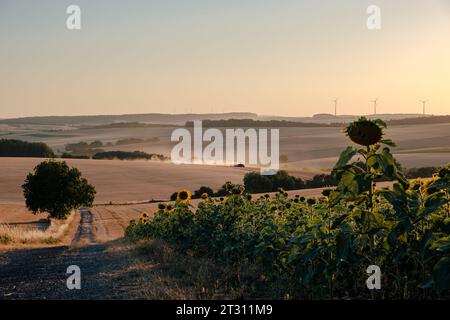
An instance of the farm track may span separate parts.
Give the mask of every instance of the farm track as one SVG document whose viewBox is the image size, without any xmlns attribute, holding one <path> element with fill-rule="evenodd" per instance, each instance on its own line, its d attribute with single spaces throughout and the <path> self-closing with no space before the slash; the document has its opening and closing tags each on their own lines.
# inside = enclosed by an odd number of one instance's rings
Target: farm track
<svg viewBox="0 0 450 320">
<path fill-rule="evenodd" d="M 93 214 L 87 209 L 80 209 L 80 223 L 74 238 L 69 246 L 63 246 L 46 248 L 18 250 L 10 251 L 0 255 L 0 300 L 7 299 L 113 299 L 126 298 L 126 291 L 119 288 L 118 281 L 119 274 L 128 267 L 128 260 L 125 252 L 112 252 L 108 250 L 108 244 L 100 244 L 95 241 L 93 221 Z M 66 281 L 69 276 L 66 271 L 70 265 L 78 265 L 81 270 L 81 290 L 69 290 L 66 285 Z"/>
</svg>

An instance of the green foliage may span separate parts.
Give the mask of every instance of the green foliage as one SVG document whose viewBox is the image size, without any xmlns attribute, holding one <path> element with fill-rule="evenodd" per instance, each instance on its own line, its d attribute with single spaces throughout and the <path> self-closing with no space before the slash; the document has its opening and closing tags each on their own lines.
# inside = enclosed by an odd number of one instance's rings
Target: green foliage
<svg viewBox="0 0 450 320">
<path fill-rule="evenodd" d="M 89 159 L 90 157 L 86 155 L 78 155 L 65 152 L 61 155 L 62 160 L 63 159 Z"/>
<path fill-rule="evenodd" d="M 405 170 L 405 175 L 408 179 L 425 178 L 431 177 L 436 173 L 438 172 L 439 168 L 435 167 L 421 167 L 419 168 L 409 168 Z"/>
<path fill-rule="evenodd" d="M 198 189 L 199 190 L 194 191 L 192 198 L 201 198 L 202 194 L 207 194 L 209 196 L 213 196 L 214 194 L 214 192 L 212 188 L 205 186 L 203 186 Z M 175 197 L 174 201 L 176 199 Z"/>
<path fill-rule="evenodd" d="M 155 158 L 162 161 L 166 159 L 167 158 L 162 155 L 158 154 L 150 154 L 140 151 L 126 152 L 128 151 L 110 151 L 106 152 L 99 152 L 95 154 L 92 158 L 97 160 L 101 159 L 114 160 L 112 159 L 127 160 L 136 160 L 141 159 L 150 160 Z"/>
<path fill-rule="evenodd" d="M 89 143 L 82 141 L 77 143 L 69 144 L 66 145 L 65 148 L 66 151 L 70 152 L 70 154 L 75 156 L 72 158 L 77 158 L 80 156 L 85 156 L 89 158 L 95 154 L 100 152 L 104 152 L 104 150 L 98 148 L 103 146 L 102 142 L 98 140 Z M 70 157 L 68 153 L 64 153 L 66 159 Z"/>
<path fill-rule="evenodd" d="M 280 188 L 287 190 L 294 190 L 335 186 L 337 183 L 336 179 L 332 176 L 327 174 L 319 174 L 314 176 L 313 179 L 305 181 L 301 179 L 290 175 L 284 170 L 280 170 L 274 175 L 262 175 L 257 172 L 253 172 L 247 173 L 244 177 L 244 186 L 248 192 L 253 193 L 276 192 Z"/>
<path fill-rule="evenodd" d="M 33 173 L 28 174 L 22 187 L 26 201 L 26 205 L 34 214 L 42 212 L 48 212 L 50 217 L 58 219 L 65 219 L 71 210 L 84 206 L 90 207 L 94 200 L 96 191 L 94 187 L 88 183 L 86 179 L 82 177 L 80 171 L 75 168 L 69 168 L 65 162 L 59 162 L 51 160 L 40 163 L 36 166 Z"/>
<path fill-rule="evenodd" d="M 405 179 L 388 147 L 392 142 L 377 138 L 380 141 L 361 149 L 350 147 L 344 151 L 334 167 L 333 174 L 339 182 L 335 190 L 325 190 L 319 199 L 290 198 L 282 188 L 274 197 L 263 196 L 255 200 L 239 186 L 228 183 L 223 188 L 229 193 L 224 200 L 207 198 L 194 209 L 185 203 L 175 203 L 173 211 L 159 210 L 150 221 L 130 224 L 125 233 L 131 239 L 153 238 L 162 239 L 185 251 L 212 258 L 222 264 L 233 266 L 251 265 L 257 266 L 264 281 L 276 284 L 284 294 L 294 298 L 327 299 L 331 298 L 410 299 L 450 298 L 450 288 L 450 168 L 444 168 L 433 179 L 409 181 Z M 369 265 L 378 265 L 382 272 L 382 289 L 375 291 L 367 290 L 365 282 L 367 278 L 366 270 Z M 375 186 L 379 179 L 387 179 L 395 181 L 393 188 L 377 190 Z M 360 131 L 361 140 L 369 141 Z"/>
<path fill-rule="evenodd" d="M 49 158 L 53 158 L 54 156 L 52 149 L 43 143 L 32 143 L 24 141 L 19 140 L 7 139 L 0 139 L 0 157 L 28 157 Z"/>
</svg>

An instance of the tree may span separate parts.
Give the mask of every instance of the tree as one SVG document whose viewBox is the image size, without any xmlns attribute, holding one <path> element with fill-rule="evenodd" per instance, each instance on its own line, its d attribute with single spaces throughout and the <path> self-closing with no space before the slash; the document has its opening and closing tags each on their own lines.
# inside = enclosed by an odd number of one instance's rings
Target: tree
<svg viewBox="0 0 450 320">
<path fill-rule="evenodd" d="M 26 178 L 25 182 L 22 186 L 27 207 L 35 214 L 43 212 L 48 212 L 51 218 L 64 219 L 68 216 L 71 210 L 76 209 L 82 206 L 91 207 L 94 200 L 96 192 L 94 187 L 84 178 L 82 178 L 81 173 L 78 169 L 69 167 L 65 162 L 59 162 L 52 160 L 39 163 L 34 169 L 34 173 L 30 173 Z"/>
<path fill-rule="evenodd" d="M 274 189 L 271 177 L 269 176 L 262 175 L 256 172 L 248 172 L 244 177 L 244 185 L 246 190 L 251 193 L 255 193 L 270 192 Z"/>
<path fill-rule="evenodd" d="M 11 139 L 0 139 L 0 157 L 31 157 L 50 158 L 54 158 L 54 153 L 50 147 L 43 143 L 32 143 L 24 141 Z"/>
</svg>

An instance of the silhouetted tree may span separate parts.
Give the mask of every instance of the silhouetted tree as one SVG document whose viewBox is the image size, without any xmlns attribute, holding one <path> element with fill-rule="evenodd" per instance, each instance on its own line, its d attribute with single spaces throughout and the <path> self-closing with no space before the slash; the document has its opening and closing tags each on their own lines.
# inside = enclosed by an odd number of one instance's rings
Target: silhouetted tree
<svg viewBox="0 0 450 320">
<path fill-rule="evenodd" d="M 82 178 L 80 171 L 75 168 L 71 168 L 64 162 L 58 162 L 53 160 L 49 160 L 41 163 L 36 166 L 33 173 L 28 174 L 22 187 L 26 201 L 26 205 L 34 214 L 44 212 L 48 212 L 51 218 L 64 219 L 67 217 L 71 210 L 84 206 L 88 207 L 92 205 L 96 192 L 94 187 L 84 178 Z"/>
</svg>

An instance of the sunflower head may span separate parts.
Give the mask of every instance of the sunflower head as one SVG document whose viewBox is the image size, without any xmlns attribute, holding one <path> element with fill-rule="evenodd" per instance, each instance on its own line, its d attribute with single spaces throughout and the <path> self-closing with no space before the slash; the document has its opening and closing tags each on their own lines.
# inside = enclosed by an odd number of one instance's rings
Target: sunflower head
<svg viewBox="0 0 450 320">
<path fill-rule="evenodd" d="M 163 204 L 161 203 L 159 205 L 158 203 L 158 208 L 159 210 L 163 210 L 167 207 Z"/>
<path fill-rule="evenodd" d="M 188 190 L 184 189 L 182 190 L 180 190 L 177 195 L 177 200 L 182 203 L 187 203 L 189 202 L 191 198 L 191 194 Z"/>
<path fill-rule="evenodd" d="M 242 186 L 236 186 L 236 185 L 232 187 L 230 191 L 231 194 L 236 195 L 242 194 L 243 190 L 244 192 L 244 187 Z"/>
<path fill-rule="evenodd" d="M 149 218 L 149 214 L 145 212 L 141 212 L 140 218 L 143 219 L 148 219 Z"/>
<path fill-rule="evenodd" d="M 171 212 L 173 209 L 172 205 L 168 204 L 170 205 L 167 205 L 165 209 L 166 209 L 167 212 Z"/>
<path fill-rule="evenodd" d="M 208 199 L 209 195 L 206 193 L 202 193 L 201 196 L 202 199 L 204 200 Z"/>
<path fill-rule="evenodd" d="M 325 189 L 322 191 L 322 195 L 325 197 L 329 197 L 332 191 L 331 189 Z"/>
<path fill-rule="evenodd" d="M 145 217 L 141 216 L 139 220 L 140 223 L 143 224 L 148 224 L 149 222 L 149 217 Z"/>
<path fill-rule="evenodd" d="M 358 120 L 351 123 L 344 130 L 348 137 L 354 142 L 360 145 L 366 146 L 370 146 L 378 143 L 382 140 L 384 133 L 384 129 L 386 126 L 384 122 L 380 120 L 370 120 L 364 117 L 358 118 Z"/>
<path fill-rule="evenodd" d="M 231 193 L 231 192 L 233 188 L 233 184 L 229 181 L 227 181 L 224 186 L 224 189 L 227 191 Z"/>
<path fill-rule="evenodd" d="M 422 185 L 422 183 L 421 178 L 417 178 L 417 179 L 412 180 L 409 187 L 410 190 L 419 191 Z"/>
<path fill-rule="evenodd" d="M 420 188 L 422 193 L 429 196 L 430 195 L 437 193 L 439 190 L 431 185 L 438 180 L 438 177 L 436 176 L 433 177 L 425 181 Z"/>
<path fill-rule="evenodd" d="M 252 201 L 252 195 L 248 194 L 247 196 L 247 200 L 250 201 Z"/>
</svg>

